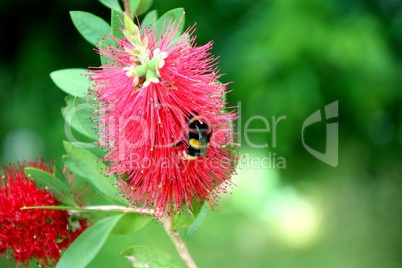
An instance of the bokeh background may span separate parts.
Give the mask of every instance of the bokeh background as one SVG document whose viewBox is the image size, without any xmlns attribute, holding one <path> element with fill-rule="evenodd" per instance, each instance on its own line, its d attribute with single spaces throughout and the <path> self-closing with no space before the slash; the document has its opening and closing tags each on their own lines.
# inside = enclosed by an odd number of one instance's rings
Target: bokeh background
<svg viewBox="0 0 402 268">
<path fill-rule="evenodd" d="M 233 81 L 228 99 L 231 105 L 239 105 L 241 121 L 237 122 L 244 160 L 234 180 L 237 185 L 230 195 L 222 196 L 216 212 L 210 212 L 201 228 L 187 243 L 199 267 L 276 267 L 281 268 L 306 267 L 310 268 L 333 267 L 402 267 L 402 89 L 402 0 L 396 0 L 259 0 L 169 1 L 155 0 L 152 7 L 162 13 L 177 6 L 186 8 L 186 25 L 197 23 L 198 44 L 214 40 L 214 53 L 220 56 L 220 69 L 224 73 L 223 82 Z M 58 69 L 99 65 L 99 59 L 91 46 L 78 33 L 71 22 L 68 11 L 79 10 L 91 12 L 109 21 L 109 10 L 94 0 L 44 0 L 40 1 L 0 0 L 0 97 L 0 165 L 34 156 L 55 159 L 60 166 L 65 136 L 60 108 L 64 106 L 64 94 L 50 80 L 49 73 Z M 339 102 L 339 117 L 331 121 L 339 123 L 339 164 L 335 167 L 325 164 L 307 152 L 301 141 L 302 125 L 309 115 L 335 101 Z M 173 246 L 159 223 L 150 223 L 145 229 L 126 237 L 112 236 L 90 267 L 130 267 L 129 262 L 119 255 L 119 251 L 130 245 L 141 244 L 159 247 L 178 257 Z M 325 152 L 326 121 L 306 128 L 306 144 L 321 152 Z M 251 129 L 267 129 L 262 118 L 266 118 L 271 128 L 270 132 L 245 132 L 246 125 Z M 282 118 L 276 129 L 272 130 L 272 119 Z M 269 146 L 263 148 L 253 148 L 252 144 Z M 0 267 L 7 267 L 7 263 L 0 259 Z"/>
</svg>

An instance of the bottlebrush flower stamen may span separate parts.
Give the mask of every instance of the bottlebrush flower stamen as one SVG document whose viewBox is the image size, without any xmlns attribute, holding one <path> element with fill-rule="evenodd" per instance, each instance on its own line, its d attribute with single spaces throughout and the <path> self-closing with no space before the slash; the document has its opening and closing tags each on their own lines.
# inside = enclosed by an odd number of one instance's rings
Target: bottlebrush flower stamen
<svg viewBox="0 0 402 268">
<path fill-rule="evenodd" d="M 61 204 L 61 201 L 50 192 L 45 189 L 42 190 L 37 187 L 35 182 L 25 174 L 24 169 L 27 166 L 41 169 L 41 170 L 52 174 L 53 172 L 51 168 L 41 160 L 37 163 L 33 161 L 23 164 L 18 167 L 12 164 L 1 171 L 2 175 L 0 181 L 0 256 L 5 257 L 19 266 L 20 264 L 28 268 L 31 260 L 37 260 L 40 267 L 54 266 L 60 258 L 61 252 L 65 249 L 88 227 L 89 223 L 86 218 L 80 217 L 73 219 L 69 212 L 64 210 L 53 210 L 35 209 L 25 210 L 22 208 L 33 206 L 56 206 Z"/>
<path fill-rule="evenodd" d="M 146 78 L 142 86 L 142 87 L 146 87 L 153 83 L 159 83 L 161 78 L 159 70 L 165 65 L 164 59 L 168 58 L 168 53 L 160 50 L 160 48 L 155 48 L 152 52 L 148 47 L 148 40 L 147 36 L 141 36 L 139 29 L 127 15 L 125 15 L 124 20 L 125 24 L 125 28 L 122 30 L 125 37 L 129 42 L 125 48 L 126 52 L 131 55 L 130 60 L 133 65 L 123 68 L 126 72 L 127 77 L 133 78 L 133 85 L 137 86 L 141 78 Z"/>
</svg>

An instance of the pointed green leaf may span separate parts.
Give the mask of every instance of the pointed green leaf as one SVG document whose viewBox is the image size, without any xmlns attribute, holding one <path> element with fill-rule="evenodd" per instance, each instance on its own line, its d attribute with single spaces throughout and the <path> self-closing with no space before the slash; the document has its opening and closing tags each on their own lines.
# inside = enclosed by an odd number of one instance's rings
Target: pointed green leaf
<svg viewBox="0 0 402 268">
<path fill-rule="evenodd" d="M 114 38 L 115 37 L 119 39 L 125 38 L 122 32 L 123 26 L 122 22 L 124 19 L 124 14 L 123 12 L 118 10 L 112 9 L 111 12 L 111 32 Z M 118 43 L 111 38 L 107 37 L 106 37 L 99 42 L 99 47 L 102 48 L 106 49 L 107 47 L 112 46 L 117 47 Z M 112 62 L 115 60 L 108 58 L 104 57 L 100 55 L 101 62 L 102 66 L 103 66 L 110 62 Z"/>
<path fill-rule="evenodd" d="M 192 214 L 194 217 L 194 219 L 197 218 L 199 214 L 204 206 L 208 206 L 207 205 L 204 200 L 204 202 L 200 203 L 197 203 L 193 204 L 192 208 L 191 209 Z"/>
<path fill-rule="evenodd" d="M 61 110 L 65 123 L 64 128 L 66 136 L 68 140 L 83 147 L 88 148 L 94 147 L 93 142 L 85 142 L 87 137 L 88 139 L 93 141 L 94 140 L 91 134 L 87 131 L 79 120 L 78 120 L 76 112 L 74 108 L 74 98 L 71 96 L 67 96 L 65 99 L 67 106 L 62 108 Z M 84 141 L 76 139 L 78 138 L 84 138 Z"/>
<path fill-rule="evenodd" d="M 205 203 L 201 208 L 198 213 L 198 215 L 196 211 L 195 210 L 194 214 L 196 217 L 192 224 L 186 229 L 185 234 L 187 240 L 191 238 L 200 227 L 205 219 L 207 214 L 207 203 Z"/>
<path fill-rule="evenodd" d="M 175 259 L 165 252 L 159 249 L 151 247 L 143 246 L 134 246 L 126 249 L 121 252 L 122 256 L 126 257 L 129 260 L 133 267 L 138 268 L 146 268 L 150 267 L 155 268 L 182 268 L 183 266 Z"/>
<path fill-rule="evenodd" d="M 85 95 L 90 87 L 91 87 L 92 83 L 87 76 L 84 76 L 89 73 L 84 69 L 80 69 L 65 69 L 52 72 L 50 76 L 53 81 L 58 87 L 69 95 L 81 97 Z"/>
<path fill-rule="evenodd" d="M 146 12 L 151 6 L 153 2 L 153 0 L 141 0 L 139 6 L 137 7 L 136 14 L 138 16 Z"/>
<path fill-rule="evenodd" d="M 95 146 L 91 148 L 85 148 L 93 154 L 99 159 L 105 156 L 106 153 L 104 149 L 98 146 Z"/>
<path fill-rule="evenodd" d="M 183 8 L 177 8 L 169 11 L 162 15 L 156 22 L 156 32 L 159 34 L 163 34 L 162 30 L 166 30 L 166 26 L 170 25 L 170 27 L 179 27 L 179 30 L 176 36 L 179 36 L 183 32 L 185 20 L 185 13 Z"/>
<path fill-rule="evenodd" d="M 90 102 L 89 103 L 88 98 L 80 98 L 76 97 L 73 103 L 75 114 L 79 123 L 80 123 L 85 132 L 88 133 L 90 138 L 94 140 L 98 140 L 99 136 L 95 127 L 96 125 L 95 121 L 92 120 L 93 114 L 95 110 L 94 102 Z"/>
<path fill-rule="evenodd" d="M 124 14 L 121 12 L 114 10 L 112 10 L 111 21 L 111 23 L 112 35 L 118 39 L 123 39 L 124 37 L 124 36 L 122 32 L 123 28 L 123 24 L 122 23 L 124 20 Z M 116 44 L 113 45 L 116 46 Z"/>
<path fill-rule="evenodd" d="M 75 26 L 82 36 L 90 43 L 95 46 L 96 46 L 98 42 L 102 40 L 103 37 L 107 34 L 111 34 L 111 29 L 108 23 L 101 18 L 92 14 L 87 12 L 77 11 L 70 11 L 70 15 L 73 22 Z"/>
<path fill-rule="evenodd" d="M 103 197 L 110 201 L 114 200 L 120 203 L 124 203 L 124 199 L 118 192 L 118 188 L 114 186 L 116 179 L 115 175 L 108 176 L 104 175 L 105 171 L 105 164 L 99 161 L 97 156 L 85 149 L 76 146 L 68 142 L 64 141 L 64 146 L 67 153 L 69 157 L 63 159 L 68 161 L 64 162 L 72 171 L 76 173 L 80 176 L 88 180 L 99 192 Z"/>
<path fill-rule="evenodd" d="M 69 187 L 68 180 L 62 170 L 60 170 L 55 164 L 53 167 L 53 176 L 55 177 L 67 187 Z M 71 176 L 69 175 L 71 174 L 67 173 L 67 177 Z"/>
<path fill-rule="evenodd" d="M 140 3 L 140 0 L 129 0 L 129 8 L 131 16 L 132 16 L 133 18 L 136 13 L 136 11 Z"/>
<path fill-rule="evenodd" d="M 122 11 L 121 7 L 118 0 L 99 0 L 99 2 L 100 2 L 105 6 L 111 9 L 117 10 L 118 11 Z"/>
<path fill-rule="evenodd" d="M 194 222 L 195 218 L 191 211 L 184 210 L 179 214 L 175 215 L 174 220 L 174 229 L 181 229 L 186 228 L 192 224 Z"/>
<path fill-rule="evenodd" d="M 36 186 L 42 189 L 46 189 L 46 191 L 54 193 L 56 197 L 62 201 L 62 203 L 74 206 L 76 206 L 76 203 L 69 190 L 62 182 L 55 177 L 48 173 L 39 169 L 28 167 L 25 170 L 25 174 L 36 182 Z"/>
<path fill-rule="evenodd" d="M 74 111 L 73 106 L 74 98 L 71 96 L 66 96 L 65 100 L 66 104 L 66 106 L 61 109 L 62 115 L 67 124 L 73 128 L 77 131 L 81 133 L 85 133 L 86 132 L 79 123 L 74 115 Z"/>
<path fill-rule="evenodd" d="M 115 216 L 104 219 L 98 222 L 84 231 L 68 248 L 64 253 L 61 258 L 57 264 L 56 268 L 86 267 L 98 253 L 101 247 L 102 247 L 110 233 L 113 229 L 122 216 L 122 215 Z"/>
<path fill-rule="evenodd" d="M 106 48 L 110 46 L 116 46 L 116 42 L 112 39 L 110 38 L 106 38 L 99 42 L 99 48 Z M 100 58 L 102 66 L 104 66 L 108 63 L 112 62 L 115 60 L 102 56 L 100 53 Z"/>
<path fill-rule="evenodd" d="M 131 233 L 139 230 L 146 226 L 153 218 L 152 216 L 144 216 L 140 215 L 137 213 L 126 213 L 121 219 L 115 227 L 112 232 L 113 234 L 118 235 L 123 235 Z"/>
<path fill-rule="evenodd" d="M 144 18 L 141 23 L 141 26 L 145 27 L 149 27 L 150 25 L 155 24 L 158 18 L 158 15 L 157 10 L 153 10 L 148 13 L 147 14 Z"/>
</svg>

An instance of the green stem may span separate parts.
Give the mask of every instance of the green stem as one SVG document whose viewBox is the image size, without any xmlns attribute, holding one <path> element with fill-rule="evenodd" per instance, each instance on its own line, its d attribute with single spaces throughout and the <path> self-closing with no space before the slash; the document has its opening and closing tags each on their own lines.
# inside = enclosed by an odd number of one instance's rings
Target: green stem
<svg viewBox="0 0 402 268">
<path fill-rule="evenodd" d="M 54 210 L 67 210 L 71 213 L 86 212 L 113 212 L 111 211 L 126 213 L 140 213 L 150 215 L 154 215 L 154 211 L 150 209 L 144 211 L 139 208 L 132 208 L 123 206 L 113 205 L 105 205 L 103 206 L 92 206 L 82 207 L 60 206 L 35 206 L 21 207 L 21 210 L 37 209 Z"/>
</svg>

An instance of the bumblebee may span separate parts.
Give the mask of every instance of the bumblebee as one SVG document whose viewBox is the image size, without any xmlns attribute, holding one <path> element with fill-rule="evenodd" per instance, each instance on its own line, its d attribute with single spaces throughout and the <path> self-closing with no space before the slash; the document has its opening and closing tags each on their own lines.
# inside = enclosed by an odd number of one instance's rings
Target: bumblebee
<svg viewBox="0 0 402 268">
<path fill-rule="evenodd" d="M 195 117 L 190 117 L 187 123 L 188 128 L 189 132 L 185 135 L 188 143 L 187 148 L 187 155 L 183 158 L 193 160 L 200 156 L 203 157 L 206 155 L 209 145 L 210 139 L 213 133 L 213 128 L 207 124 L 206 120 L 203 120 L 203 117 L 199 116 Z M 183 141 L 181 141 L 175 145 L 177 147 L 183 144 Z"/>
</svg>

